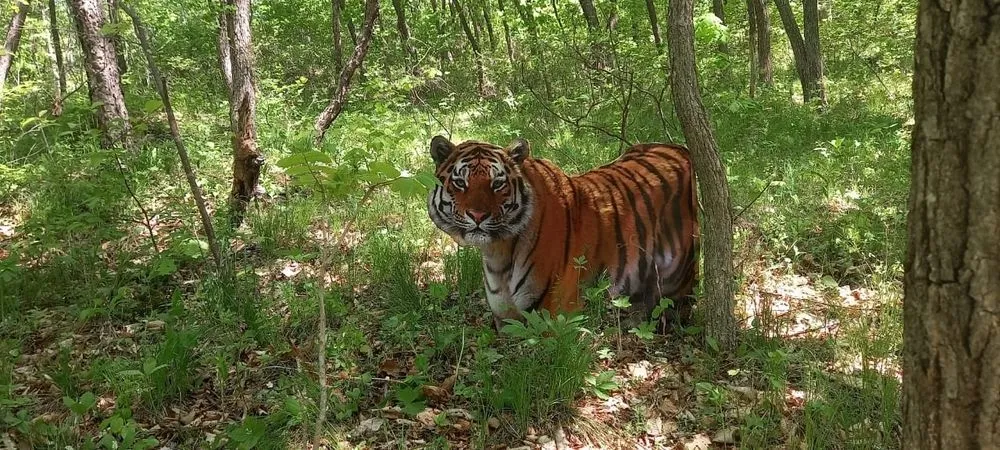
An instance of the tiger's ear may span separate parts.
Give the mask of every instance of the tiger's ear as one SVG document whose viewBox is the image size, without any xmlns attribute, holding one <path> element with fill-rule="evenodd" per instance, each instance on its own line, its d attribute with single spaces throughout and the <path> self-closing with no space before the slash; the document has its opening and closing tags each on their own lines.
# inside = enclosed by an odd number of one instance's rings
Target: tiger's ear
<svg viewBox="0 0 1000 450">
<path fill-rule="evenodd" d="M 436 166 L 443 164 L 455 149 L 455 145 L 448 139 L 439 135 L 437 135 L 432 138 L 430 145 L 430 152 Z"/>
<path fill-rule="evenodd" d="M 506 150 L 508 154 L 515 162 L 519 164 L 521 163 L 530 156 L 530 145 L 528 141 L 522 138 L 517 138 L 508 146 Z"/>
</svg>

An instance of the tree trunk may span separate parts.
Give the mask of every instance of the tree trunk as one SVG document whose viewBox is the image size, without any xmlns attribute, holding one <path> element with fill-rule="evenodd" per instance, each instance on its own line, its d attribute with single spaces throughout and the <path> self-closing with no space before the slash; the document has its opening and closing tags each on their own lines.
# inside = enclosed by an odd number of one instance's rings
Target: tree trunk
<svg viewBox="0 0 1000 450">
<path fill-rule="evenodd" d="M 756 35 L 754 40 L 755 46 L 752 52 L 756 58 L 756 62 L 755 66 L 756 70 L 756 83 L 766 86 L 773 86 L 773 70 L 771 58 L 770 15 L 767 0 L 748 0 L 748 11 L 752 21 L 751 28 Z"/>
<path fill-rule="evenodd" d="M 332 32 L 333 46 L 332 50 L 333 54 L 334 69 L 333 78 L 335 80 L 339 78 L 339 74 L 342 72 L 343 66 L 342 23 L 343 0 L 331 0 L 332 14 Z"/>
<path fill-rule="evenodd" d="M 704 297 L 699 303 L 705 325 L 705 334 L 710 344 L 714 340 L 722 350 L 735 348 L 737 331 L 736 323 L 733 313 L 733 297 L 732 223 L 728 185 L 724 168 L 707 111 L 702 103 L 695 60 L 693 16 L 693 0 L 670 0 L 668 11 L 668 36 L 671 90 L 678 118 L 690 149 L 697 176 L 700 181 L 704 210 Z"/>
<path fill-rule="evenodd" d="M 379 0 L 366 0 L 365 7 L 365 15 L 362 33 L 359 37 L 359 42 L 341 74 L 336 91 L 330 103 L 319 116 L 314 126 L 315 136 L 314 144 L 319 148 L 329 127 L 342 111 L 347 99 L 348 91 L 353 74 L 362 63 L 368 51 L 379 12 Z"/>
<path fill-rule="evenodd" d="M 812 60 L 805 41 L 799 30 L 795 17 L 788 0 L 775 0 L 783 26 L 789 39 L 792 50 L 796 68 L 802 88 L 804 100 L 808 102 L 815 98 L 820 99 L 825 104 L 825 94 L 822 84 L 822 68 L 820 60 Z M 818 18 L 817 16 L 815 49 L 817 58 L 819 54 L 818 31 Z M 806 0 L 806 4 L 812 1 L 815 6 L 815 0 Z M 821 65 L 816 65 L 817 61 Z"/>
<path fill-rule="evenodd" d="M 250 0 L 226 0 L 228 7 L 226 11 L 232 72 L 232 90 L 230 98 L 230 115 L 232 120 L 233 172 L 233 182 L 231 192 L 231 223 L 234 228 L 239 226 L 242 222 L 246 207 L 251 199 L 258 194 L 260 173 L 265 160 L 257 145 L 256 114 L 256 98 L 254 72 L 254 60 L 250 26 L 251 6 Z"/>
<path fill-rule="evenodd" d="M 465 11 L 461 4 L 456 0 L 451 0 L 452 5 L 457 12 L 460 23 L 470 45 L 474 53 L 475 61 L 477 72 L 477 82 L 479 94 L 485 96 L 487 93 L 487 86 L 481 48 L 471 28 Z"/>
<path fill-rule="evenodd" d="M 58 12 L 56 5 L 55 0 L 48 0 L 47 16 L 49 23 L 49 34 L 52 47 L 51 51 L 54 64 L 54 76 L 56 80 L 57 90 L 56 98 L 57 102 L 54 106 L 54 110 L 61 110 L 61 99 L 66 95 L 67 89 L 67 84 L 66 73 L 63 58 L 63 53 L 61 39 L 58 26 L 57 14 Z"/>
<path fill-rule="evenodd" d="M 823 79 L 824 74 L 819 31 L 819 16 L 817 0 L 803 0 L 803 23 L 805 47 L 805 54 L 811 75 L 812 87 L 811 85 L 812 93 L 809 98 L 819 98 L 822 107 L 826 107 L 827 101 Z"/>
<path fill-rule="evenodd" d="M 7 77 L 15 55 L 19 46 L 25 20 L 30 10 L 30 4 L 26 2 L 19 2 L 17 10 L 11 20 L 6 35 L 4 43 L 3 51 L 0 55 L 0 102 L 2 100 L 5 83 Z"/>
<path fill-rule="evenodd" d="M 118 66 L 119 74 L 123 75 L 127 73 L 128 69 L 127 61 L 125 56 L 126 50 L 124 41 L 121 37 L 121 33 L 117 26 L 120 22 L 118 11 L 119 6 L 118 4 L 119 0 L 107 0 L 107 4 L 109 23 L 113 26 L 116 31 L 111 36 L 112 42 L 116 50 L 116 62 Z"/>
<path fill-rule="evenodd" d="M 921 0 L 918 13 L 913 92 L 915 111 L 908 223 L 908 251 L 906 263 L 904 312 L 903 449 L 1000 449 L 1000 250 L 1000 96 L 1000 10 L 995 3 L 971 0 L 954 0 L 945 8 L 937 1 Z"/>
<path fill-rule="evenodd" d="M 132 148 L 130 133 L 129 115 L 125 105 L 120 76 L 118 69 L 116 52 L 112 40 L 101 33 L 101 28 L 106 25 L 100 0 L 71 0 L 69 4 L 74 16 L 84 58 L 84 67 L 87 75 L 91 102 L 101 104 L 97 109 L 98 125 L 102 134 L 102 144 L 106 149 L 121 143 L 128 148 Z"/>
<path fill-rule="evenodd" d="M 713 0 L 713 12 L 715 16 L 719 18 L 721 23 L 724 25 L 726 24 L 725 3 L 725 0 Z M 724 41 L 720 41 L 718 44 L 718 51 L 721 53 L 728 53 L 728 47 Z"/>
<path fill-rule="evenodd" d="M 483 21 L 485 25 L 490 45 L 491 50 L 496 50 L 496 38 L 492 22 L 489 8 L 488 3 L 484 3 L 481 8 L 482 12 Z"/>
<path fill-rule="evenodd" d="M 580 0 L 580 5 L 588 27 L 588 30 L 592 32 L 597 31 L 600 27 L 597 11 L 592 0 Z"/>
<path fill-rule="evenodd" d="M 658 52 L 662 52 L 662 41 L 660 35 L 659 25 L 655 5 L 653 0 L 645 0 L 646 7 L 651 27 L 652 34 L 655 46 Z"/>
<path fill-rule="evenodd" d="M 510 32 L 507 15 L 504 6 L 504 0 L 498 0 L 498 6 L 501 13 L 502 24 L 504 31 L 504 37 L 505 39 L 507 56 L 512 68 L 515 67 L 515 55 L 513 43 Z"/>
<path fill-rule="evenodd" d="M 416 51 L 411 42 L 409 28 L 406 21 L 405 10 L 405 5 L 403 5 L 403 0 L 392 0 L 392 4 L 396 15 L 396 25 L 399 36 L 401 48 L 407 59 L 409 64 L 412 65 L 416 63 Z"/>
</svg>

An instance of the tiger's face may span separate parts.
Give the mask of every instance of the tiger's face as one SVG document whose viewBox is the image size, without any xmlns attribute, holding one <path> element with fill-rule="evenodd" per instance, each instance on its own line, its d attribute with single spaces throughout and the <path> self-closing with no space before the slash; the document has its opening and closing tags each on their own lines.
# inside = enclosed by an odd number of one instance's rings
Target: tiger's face
<svg viewBox="0 0 1000 450">
<path fill-rule="evenodd" d="M 436 166 L 436 175 L 441 183 L 428 194 L 429 216 L 437 227 L 448 234 L 460 245 L 485 246 L 495 241 L 509 239 L 523 231 L 530 221 L 534 202 L 532 192 L 521 171 L 521 165 L 529 154 L 529 143 L 522 139 L 515 140 L 507 149 L 483 142 L 469 141 L 456 145 L 440 135 L 431 140 L 430 151 Z"/>
</svg>

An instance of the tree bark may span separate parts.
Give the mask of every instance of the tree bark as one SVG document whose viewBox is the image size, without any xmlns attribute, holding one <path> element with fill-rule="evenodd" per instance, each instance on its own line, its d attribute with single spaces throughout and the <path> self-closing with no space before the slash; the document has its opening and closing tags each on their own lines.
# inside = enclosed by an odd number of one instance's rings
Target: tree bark
<svg viewBox="0 0 1000 450">
<path fill-rule="evenodd" d="M 822 64 L 819 58 L 818 25 L 818 16 L 815 27 L 816 39 L 814 43 L 815 59 L 811 54 L 803 37 L 799 30 L 795 17 L 788 0 L 775 0 L 783 26 L 789 39 L 792 50 L 796 68 L 802 88 L 804 100 L 808 102 L 814 99 L 819 99 L 821 103 L 825 105 L 826 101 L 822 78 Z M 805 0 L 805 4 L 812 2 L 815 7 L 815 0 Z"/>
<path fill-rule="evenodd" d="M 755 67 L 756 73 L 755 79 L 757 84 L 768 86 L 773 86 L 773 71 L 771 53 L 770 24 L 770 12 L 767 4 L 767 0 L 748 0 L 748 13 L 750 17 L 752 33 L 756 33 L 753 41 L 755 45 L 752 51 L 753 55 L 756 59 Z"/>
<path fill-rule="evenodd" d="M 131 131 L 128 112 L 125 105 L 115 48 L 111 39 L 101 33 L 101 28 L 106 24 L 100 0 L 70 0 L 69 5 L 73 13 L 84 57 L 84 67 L 87 75 L 91 102 L 101 104 L 97 109 L 98 125 L 102 134 L 102 146 L 109 148 L 121 143 L 128 148 L 133 148 L 130 136 Z"/>
<path fill-rule="evenodd" d="M 932 0 L 919 1 L 913 94 L 916 118 L 911 150 L 912 160 L 908 223 L 908 252 L 906 261 L 904 315 L 903 426 L 902 449 L 1000 449 L 1000 250 L 1000 102 L 1000 10 L 995 3 L 978 0 L 955 0 L 946 5 Z"/>
<path fill-rule="evenodd" d="M 15 54 L 18 50 L 25 20 L 30 10 L 30 5 L 26 0 L 18 3 L 18 8 L 11 20 L 8 28 L 6 34 L 2 53 L 0 53 L 0 101 L 2 101 L 5 82 L 14 58 Z"/>
<path fill-rule="evenodd" d="M 379 0 L 366 0 L 365 7 L 365 15 L 363 27 L 358 43 L 351 57 L 341 73 L 336 92 L 330 103 L 318 117 L 314 127 L 315 134 L 314 143 L 318 148 L 321 144 L 329 127 L 343 110 L 344 105 L 346 104 L 348 91 L 353 74 L 362 63 L 368 51 L 379 12 Z"/>
<path fill-rule="evenodd" d="M 334 65 L 334 77 L 338 77 L 343 68 L 343 55 L 342 32 L 342 20 L 343 0 L 331 0 L 332 16 L 332 37 L 333 43 L 332 54 Z"/>
<path fill-rule="evenodd" d="M 392 4 L 396 15 L 396 26 L 400 41 L 401 49 L 406 56 L 409 64 L 416 64 L 416 51 L 411 42 L 409 28 L 406 21 L 405 6 L 402 0 L 392 0 Z"/>
<path fill-rule="evenodd" d="M 580 5 L 588 27 L 588 30 L 592 32 L 597 31 L 600 27 L 597 11 L 592 0 L 580 0 Z"/>
<path fill-rule="evenodd" d="M 651 27 L 651 31 L 655 46 L 658 52 L 662 52 L 662 41 L 660 36 L 659 23 L 657 18 L 657 14 L 654 2 L 654 0 L 646 0 L 645 3 Z"/>
<path fill-rule="evenodd" d="M 250 0 L 226 0 L 228 7 L 226 11 L 232 71 L 232 89 L 230 99 L 230 115 L 232 120 L 233 172 L 233 182 L 231 192 L 231 223 L 234 228 L 239 226 L 242 222 L 246 207 L 251 199 L 256 196 L 259 190 L 259 177 L 265 158 L 258 148 L 256 124 L 256 98 L 254 72 L 254 60 L 250 26 L 251 4 Z"/>
<path fill-rule="evenodd" d="M 676 111 L 689 147 L 703 194 L 704 210 L 704 297 L 699 303 L 705 325 L 705 334 L 710 344 L 714 340 L 721 349 L 728 350 L 735 347 L 737 334 L 736 322 L 733 314 L 734 291 L 733 286 L 732 223 L 729 192 L 725 169 L 721 160 L 708 113 L 702 103 L 695 60 L 693 16 L 693 0 L 670 0 L 668 11 L 668 36 L 671 89 Z"/>
</svg>

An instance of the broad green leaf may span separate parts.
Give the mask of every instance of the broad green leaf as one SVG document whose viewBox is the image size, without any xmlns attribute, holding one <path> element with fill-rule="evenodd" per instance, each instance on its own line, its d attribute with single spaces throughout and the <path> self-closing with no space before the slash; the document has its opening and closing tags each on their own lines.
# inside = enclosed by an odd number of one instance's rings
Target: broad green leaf
<svg viewBox="0 0 1000 450">
<path fill-rule="evenodd" d="M 152 99 L 145 102 L 142 109 L 144 113 L 152 113 L 159 110 L 163 107 L 163 102 L 158 99 Z"/>
<path fill-rule="evenodd" d="M 401 177 L 394 180 L 390 185 L 390 189 L 405 197 L 410 196 L 417 197 L 426 195 L 427 191 L 426 187 L 415 179 L 411 177 Z"/>
<path fill-rule="evenodd" d="M 368 167 L 370 171 L 378 173 L 384 176 L 384 179 L 391 179 L 396 178 L 400 176 L 400 171 L 389 163 L 379 161 L 368 163 Z"/>
</svg>

